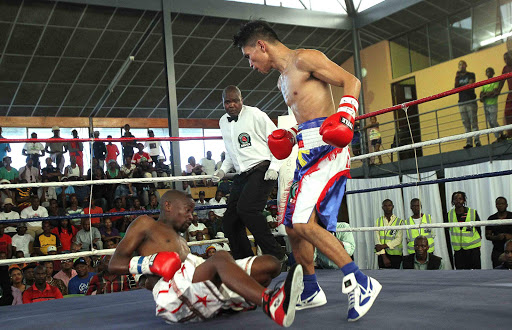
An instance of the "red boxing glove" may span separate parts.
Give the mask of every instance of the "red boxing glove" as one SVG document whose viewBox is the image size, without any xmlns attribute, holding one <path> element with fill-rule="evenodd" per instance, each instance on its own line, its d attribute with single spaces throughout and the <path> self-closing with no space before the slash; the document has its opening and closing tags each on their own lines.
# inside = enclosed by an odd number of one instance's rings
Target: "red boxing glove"
<svg viewBox="0 0 512 330">
<path fill-rule="evenodd" d="M 293 147 L 297 142 L 296 137 L 298 130 L 297 125 L 289 129 L 278 129 L 273 131 L 271 135 L 268 136 L 268 145 L 271 152 L 276 159 L 281 160 L 287 158 L 291 154 Z"/>
<path fill-rule="evenodd" d="M 132 274 L 151 274 L 158 275 L 164 278 L 165 281 L 168 281 L 173 278 L 174 274 L 181 268 L 181 260 L 177 252 L 161 252 L 148 256 L 142 257 L 144 256 L 133 257 L 130 262 L 129 267 L 129 272 Z"/>
<path fill-rule="evenodd" d="M 328 117 L 322 124 L 319 131 L 322 136 L 323 141 L 331 145 L 339 148 L 343 148 L 350 144 L 353 137 L 353 130 L 355 117 L 358 107 L 358 100 L 351 96 L 345 96 L 341 99 L 338 112 L 335 114 Z"/>
</svg>

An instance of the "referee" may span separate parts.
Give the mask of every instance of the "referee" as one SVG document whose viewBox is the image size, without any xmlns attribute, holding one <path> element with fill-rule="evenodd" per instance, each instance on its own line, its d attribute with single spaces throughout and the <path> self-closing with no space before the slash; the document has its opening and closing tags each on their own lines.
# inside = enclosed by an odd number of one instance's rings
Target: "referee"
<svg viewBox="0 0 512 330">
<path fill-rule="evenodd" d="M 265 217 L 262 213 L 265 207 L 269 195 L 276 183 L 281 162 L 273 158 L 267 144 L 267 138 L 276 127 L 275 125 L 265 113 L 257 108 L 244 105 L 240 90 L 235 86 L 229 86 L 224 89 L 222 94 L 224 107 L 227 113 L 221 117 L 219 124 L 227 153 L 226 158 L 219 170 L 215 172 L 213 181 L 217 182 L 223 178 L 227 172 L 234 169 L 237 175 L 233 178 L 233 184 L 227 204 L 227 209 L 224 215 L 223 223 L 224 231 L 230 243 L 233 256 L 236 260 L 254 255 L 246 232 L 246 226 L 254 237 L 256 243 L 261 249 L 263 253 L 272 255 L 280 260 L 284 260 L 284 252 L 271 233 Z"/>
</svg>

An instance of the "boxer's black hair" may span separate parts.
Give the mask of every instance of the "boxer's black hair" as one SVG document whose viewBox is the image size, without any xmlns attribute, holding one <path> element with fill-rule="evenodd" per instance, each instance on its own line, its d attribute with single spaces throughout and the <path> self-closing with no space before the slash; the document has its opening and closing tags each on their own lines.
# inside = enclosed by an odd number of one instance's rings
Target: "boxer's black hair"
<svg viewBox="0 0 512 330">
<path fill-rule="evenodd" d="M 239 32 L 233 36 L 233 47 L 243 48 L 247 45 L 252 45 L 259 39 L 264 40 L 270 42 L 280 41 L 280 40 L 276 33 L 272 28 L 266 21 L 260 20 L 253 20 L 246 23 L 241 26 Z"/>
</svg>

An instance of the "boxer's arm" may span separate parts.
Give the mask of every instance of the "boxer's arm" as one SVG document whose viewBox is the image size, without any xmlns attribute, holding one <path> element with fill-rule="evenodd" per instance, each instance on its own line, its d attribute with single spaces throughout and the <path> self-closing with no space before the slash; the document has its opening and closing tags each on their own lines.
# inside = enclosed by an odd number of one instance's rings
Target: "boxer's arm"
<svg viewBox="0 0 512 330">
<path fill-rule="evenodd" d="M 326 55 L 319 51 L 315 50 L 300 50 L 298 53 L 295 63 L 298 69 L 311 73 L 315 78 L 335 86 L 344 87 L 344 94 L 353 96 L 357 99 L 359 97 L 361 85 L 360 81 L 354 76 L 329 59 Z"/>
<path fill-rule="evenodd" d="M 154 219 L 147 216 L 141 216 L 130 224 L 123 239 L 119 243 L 111 259 L 108 268 L 111 273 L 120 275 L 129 274 L 129 264 L 134 252 L 135 252 L 145 239 L 148 230 L 152 222 L 154 225 Z"/>
</svg>

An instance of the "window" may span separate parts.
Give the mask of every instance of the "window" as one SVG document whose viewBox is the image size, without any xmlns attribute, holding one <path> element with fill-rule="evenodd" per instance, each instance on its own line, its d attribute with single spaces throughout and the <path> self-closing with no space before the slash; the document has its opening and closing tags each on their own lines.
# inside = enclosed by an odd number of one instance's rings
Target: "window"
<svg viewBox="0 0 512 330">
<path fill-rule="evenodd" d="M 26 157 L 22 155 L 22 150 L 25 143 L 10 143 L 11 152 L 7 152 L 7 155 L 10 156 L 12 161 L 11 166 L 19 170 L 21 167 L 25 166 L 26 162 Z M 27 138 L 26 128 L 18 127 L 2 127 L 2 136 L 7 139 Z"/>
<path fill-rule="evenodd" d="M 449 49 L 448 32 L 445 19 L 428 25 L 428 37 L 431 61 L 431 65 L 433 65 L 446 61 L 450 59 Z"/>
<path fill-rule="evenodd" d="M 462 12 L 452 16 L 449 18 L 450 30 L 450 36 L 452 48 L 452 58 L 460 57 L 465 55 L 471 53 L 472 49 L 472 19 L 470 10 L 466 10 Z"/>
</svg>

